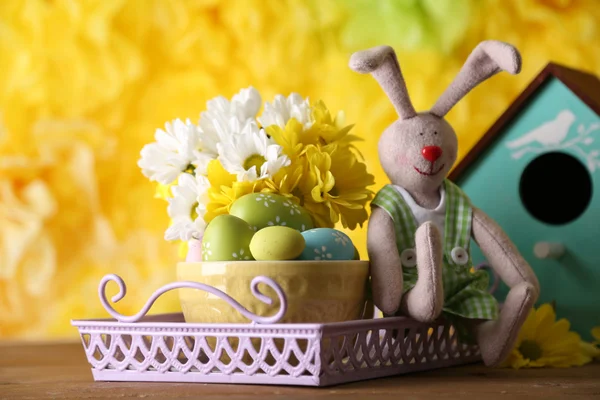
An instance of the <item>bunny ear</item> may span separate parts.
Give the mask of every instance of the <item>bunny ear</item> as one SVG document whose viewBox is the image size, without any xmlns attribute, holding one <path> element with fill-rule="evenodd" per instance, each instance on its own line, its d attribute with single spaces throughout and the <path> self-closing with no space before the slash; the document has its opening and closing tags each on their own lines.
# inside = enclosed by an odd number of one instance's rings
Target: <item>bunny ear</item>
<svg viewBox="0 0 600 400">
<path fill-rule="evenodd" d="M 513 75 L 519 73 L 521 69 L 521 56 L 516 48 L 506 43 L 498 41 L 483 41 L 473 50 L 457 76 L 431 109 L 431 113 L 441 118 L 445 116 L 456 103 L 475 87 L 482 82 L 501 71 L 506 71 Z"/>
<path fill-rule="evenodd" d="M 398 114 L 403 119 L 413 118 L 416 114 L 415 110 L 410 100 L 406 86 L 394 50 L 389 46 L 379 46 L 370 49 L 354 53 L 350 58 L 349 67 L 355 71 L 362 73 L 371 73 L 386 93 L 394 106 Z"/>
</svg>

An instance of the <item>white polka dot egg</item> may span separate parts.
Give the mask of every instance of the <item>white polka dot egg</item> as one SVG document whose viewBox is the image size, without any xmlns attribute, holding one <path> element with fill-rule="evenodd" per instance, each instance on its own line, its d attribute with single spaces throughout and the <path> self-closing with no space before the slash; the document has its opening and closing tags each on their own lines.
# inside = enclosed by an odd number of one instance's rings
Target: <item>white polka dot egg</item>
<svg viewBox="0 0 600 400">
<path fill-rule="evenodd" d="M 264 228 L 274 226 L 286 226 L 301 231 L 311 229 L 313 225 L 310 215 L 305 209 L 291 200 L 283 196 L 270 193 L 253 193 L 242 196 L 231 205 L 230 214 L 241 218 L 257 231 Z"/>
<path fill-rule="evenodd" d="M 298 258 L 300 260 L 320 260 L 324 261 L 331 260 L 353 260 L 355 253 L 355 248 L 349 237 L 344 232 L 329 228 L 316 228 L 302 232 L 306 245 L 304 250 Z"/>
</svg>

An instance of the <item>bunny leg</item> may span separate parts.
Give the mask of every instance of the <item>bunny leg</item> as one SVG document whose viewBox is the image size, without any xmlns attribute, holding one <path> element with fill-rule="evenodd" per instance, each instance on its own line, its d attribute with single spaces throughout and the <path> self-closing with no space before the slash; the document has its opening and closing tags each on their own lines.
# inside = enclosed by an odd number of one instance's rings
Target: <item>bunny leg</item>
<svg viewBox="0 0 600 400">
<path fill-rule="evenodd" d="M 372 284 L 373 302 L 385 315 L 394 315 L 397 311 L 399 307 L 402 295 L 403 285 L 403 279 L 400 258 L 396 243 L 394 223 L 388 213 L 384 210 L 378 207 L 374 207 L 368 223 L 367 238 L 367 247 L 370 263 L 370 272 Z"/>
<path fill-rule="evenodd" d="M 495 366 L 501 363 L 508 355 L 512 349 L 516 340 L 520 329 L 539 295 L 539 283 L 531 268 L 523 258 L 513 244 L 502 230 L 493 220 L 480 210 L 474 207 L 472 231 L 473 237 L 492 267 L 510 288 L 497 320 L 481 322 L 475 326 L 475 336 L 480 348 L 484 363 L 489 366 Z"/>
<path fill-rule="evenodd" d="M 503 305 L 498 319 L 479 322 L 474 328 L 475 337 L 480 349 L 484 363 L 488 366 L 497 366 L 506 358 L 512 349 L 517 338 L 520 328 L 523 324 L 536 300 L 536 291 L 534 286 L 527 282 L 523 282 L 511 288 Z"/>
<path fill-rule="evenodd" d="M 401 309 L 402 313 L 422 322 L 429 322 L 434 320 L 441 314 L 444 302 L 444 297 L 442 279 L 442 269 L 443 251 L 441 237 L 439 230 L 432 222 L 426 222 L 419 227 L 415 234 L 415 240 L 418 278 L 415 286 L 404 295 L 401 305 Z"/>
</svg>

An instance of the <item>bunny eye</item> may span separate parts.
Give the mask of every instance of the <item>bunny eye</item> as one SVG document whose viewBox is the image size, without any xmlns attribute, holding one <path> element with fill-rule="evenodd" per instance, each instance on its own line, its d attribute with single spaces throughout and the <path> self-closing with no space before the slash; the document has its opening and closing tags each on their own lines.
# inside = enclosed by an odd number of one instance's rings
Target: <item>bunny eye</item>
<svg viewBox="0 0 600 400">
<path fill-rule="evenodd" d="M 434 131 L 434 135 L 437 135 L 437 131 Z"/>
<path fill-rule="evenodd" d="M 424 136 L 422 135 L 425 133 L 421 132 L 419 134 L 420 136 Z"/>
</svg>

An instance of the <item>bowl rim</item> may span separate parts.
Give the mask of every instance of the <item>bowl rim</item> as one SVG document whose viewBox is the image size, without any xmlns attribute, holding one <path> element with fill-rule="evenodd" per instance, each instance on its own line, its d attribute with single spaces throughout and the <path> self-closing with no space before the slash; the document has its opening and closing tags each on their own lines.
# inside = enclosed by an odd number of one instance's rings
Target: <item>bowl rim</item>
<svg viewBox="0 0 600 400">
<path fill-rule="evenodd" d="M 227 260 L 223 261 L 193 261 L 195 262 L 181 261 L 177 262 L 177 266 L 182 265 L 205 264 L 207 265 L 212 264 L 222 264 L 226 263 L 245 264 L 253 264 L 257 263 L 266 264 L 279 264 L 283 263 L 290 264 L 309 264 L 323 264 L 332 265 L 347 264 L 349 263 L 357 265 L 358 264 L 369 264 L 369 260 Z"/>
</svg>

